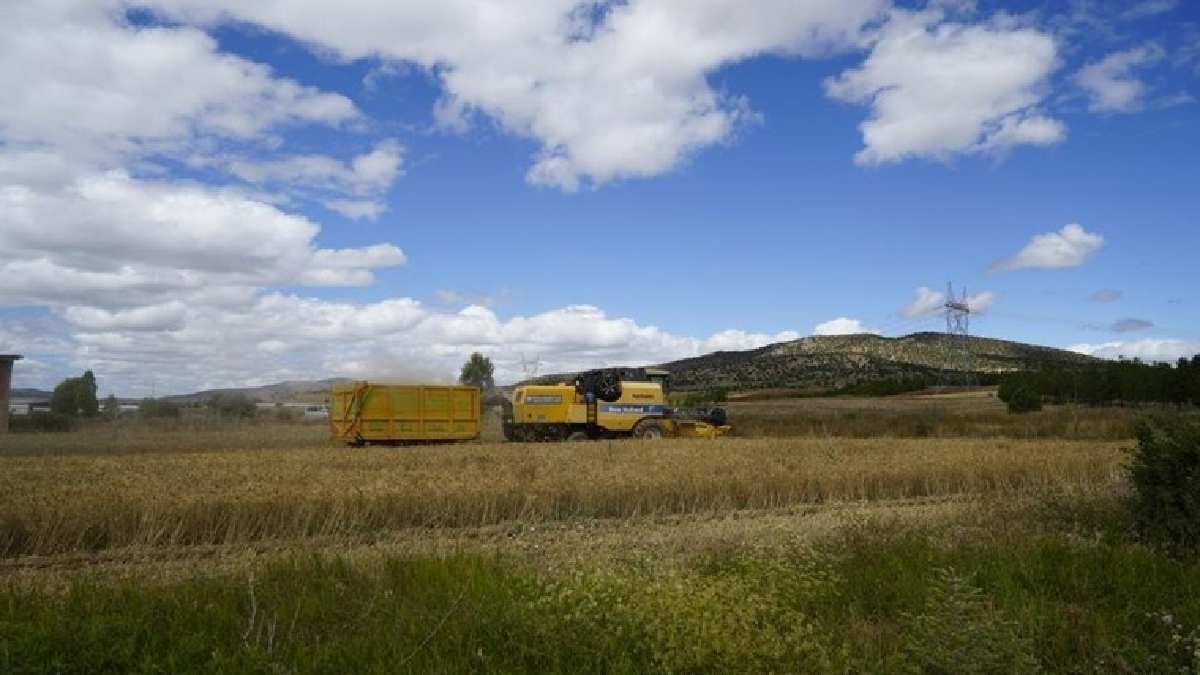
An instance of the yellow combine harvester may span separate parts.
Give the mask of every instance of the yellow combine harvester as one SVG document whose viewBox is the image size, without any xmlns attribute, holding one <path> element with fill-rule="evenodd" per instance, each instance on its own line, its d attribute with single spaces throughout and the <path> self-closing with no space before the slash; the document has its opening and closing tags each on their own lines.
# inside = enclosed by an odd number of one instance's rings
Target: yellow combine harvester
<svg viewBox="0 0 1200 675">
<path fill-rule="evenodd" d="M 504 407 L 503 430 L 505 438 L 511 441 L 551 441 L 625 437 L 652 439 L 667 437 L 715 438 L 730 432 L 724 408 L 692 410 L 671 407 L 667 399 L 667 372 L 650 369 L 605 369 L 582 374 L 571 383 L 519 386 Z"/>
</svg>

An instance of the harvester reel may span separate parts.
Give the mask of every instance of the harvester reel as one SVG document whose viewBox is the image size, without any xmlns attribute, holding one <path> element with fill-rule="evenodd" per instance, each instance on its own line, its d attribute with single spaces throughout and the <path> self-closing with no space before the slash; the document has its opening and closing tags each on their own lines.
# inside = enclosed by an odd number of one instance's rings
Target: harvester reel
<svg viewBox="0 0 1200 675">
<path fill-rule="evenodd" d="M 619 376 L 616 372 L 610 371 L 603 371 L 597 379 L 595 387 L 595 392 L 598 398 L 607 402 L 613 402 L 619 400 L 621 396 L 621 386 Z"/>
<path fill-rule="evenodd" d="M 621 396 L 621 383 L 620 374 L 614 370 L 601 370 L 585 373 L 577 379 L 577 386 L 581 392 L 586 393 L 591 392 L 597 399 L 607 402 L 613 402 L 619 400 Z"/>
</svg>

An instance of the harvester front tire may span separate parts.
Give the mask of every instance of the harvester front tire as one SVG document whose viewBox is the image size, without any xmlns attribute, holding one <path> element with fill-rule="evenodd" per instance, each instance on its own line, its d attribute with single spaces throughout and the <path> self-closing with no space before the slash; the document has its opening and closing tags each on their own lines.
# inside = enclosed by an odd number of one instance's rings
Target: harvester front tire
<svg viewBox="0 0 1200 675">
<path fill-rule="evenodd" d="M 665 435 L 663 428 L 657 421 L 651 420 L 643 420 L 636 425 L 632 431 L 633 438 L 644 440 L 657 440 L 662 439 Z"/>
<path fill-rule="evenodd" d="M 590 439 L 587 433 L 583 431 L 574 431 L 567 436 L 565 440 L 568 442 L 575 442 L 586 441 Z"/>
</svg>

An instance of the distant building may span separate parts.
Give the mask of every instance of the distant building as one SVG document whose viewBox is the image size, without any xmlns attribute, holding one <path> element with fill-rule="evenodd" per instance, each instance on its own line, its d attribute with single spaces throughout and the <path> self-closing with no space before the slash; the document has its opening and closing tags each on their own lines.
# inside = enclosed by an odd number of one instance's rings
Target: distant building
<svg viewBox="0 0 1200 675">
<path fill-rule="evenodd" d="M 0 355 L 0 433 L 8 433 L 8 420 L 10 408 L 10 390 L 13 366 L 14 362 L 22 358 L 22 355 L 10 354 L 5 355 Z"/>
<path fill-rule="evenodd" d="M 329 412 L 327 407 L 323 405 L 310 405 L 304 408 L 304 418 L 309 419 L 327 419 L 329 416 Z"/>
<path fill-rule="evenodd" d="M 26 416 L 35 413 L 48 413 L 50 410 L 50 404 L 48 400 L 42 399 L 18 398 L 12 398 L 8 404 L 8 411 L 11 416 Z"/>
</svg>

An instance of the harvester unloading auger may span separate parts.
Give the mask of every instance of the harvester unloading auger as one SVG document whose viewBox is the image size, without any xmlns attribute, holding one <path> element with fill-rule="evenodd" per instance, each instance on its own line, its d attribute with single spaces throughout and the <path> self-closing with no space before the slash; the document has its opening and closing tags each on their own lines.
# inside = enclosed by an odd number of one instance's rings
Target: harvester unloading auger
<svg viewBox="0 0 1200 675">
<path fill-rule="evenodd" d="M 667 399 L 667 371 L 639 369 L 607 369 L 588 371 L 576 377 L 574 382 L 548 385 L 527 385 L 518 387 L 504 407 L 503 431 L 506 439 L 517 441 L 547 441 L 626 437 L 653 439 L 665 437 L 691 437 L 714 438 L 730 432 L 724 408 L 687 409 L 671 407 Z"/>
</svg>

